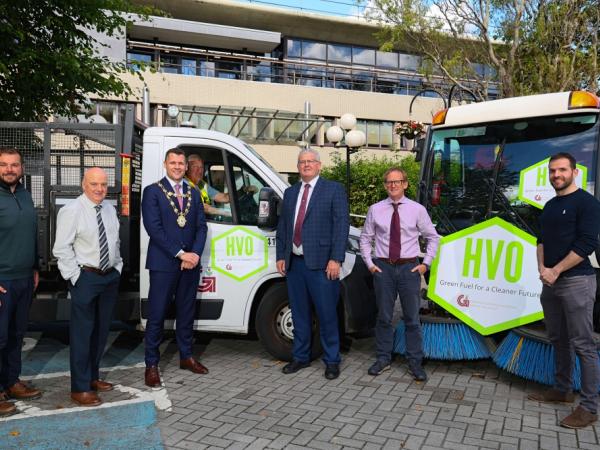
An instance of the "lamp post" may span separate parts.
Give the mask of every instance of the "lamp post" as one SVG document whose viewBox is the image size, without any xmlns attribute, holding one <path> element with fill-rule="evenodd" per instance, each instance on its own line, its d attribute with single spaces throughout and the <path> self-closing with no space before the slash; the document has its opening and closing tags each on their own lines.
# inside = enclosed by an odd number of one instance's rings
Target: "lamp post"
<svg viewBox="0 0 600 450">
<path fill-rule="evenodd" d="M 350 198 L 350 187 L 351 183 L 350 174 L 350 155 L 366 144 L 366 137 L 363 131 L 354 129 L 357 122 L 356 118 L 353 114 L 348 113 L 341 115 L 339 122 L 340 126 L 335 125 L 330 127 L 327 131 L 326 136 L 329 142 L 333 143 L 336 147 L 341 146 L 346 146 L 346 185 L 348 198 Z"/>
</svg>

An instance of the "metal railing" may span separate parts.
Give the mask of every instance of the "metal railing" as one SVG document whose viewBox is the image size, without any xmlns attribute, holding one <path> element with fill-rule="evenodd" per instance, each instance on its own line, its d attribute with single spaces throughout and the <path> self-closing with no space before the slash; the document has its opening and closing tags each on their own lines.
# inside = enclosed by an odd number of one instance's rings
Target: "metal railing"
<svg viewBox="0 0 600 450">
<path fill-rule="evenodd" d="M 418 73 L 405 70 L 397 70 L 366 66 L 353 66 L 292 59 L 281 60 L 273 58 L 207 50 L 161 44 L 156 44 L 134 41 L 128 41 L 129 51 L 152 52 L 155 60 L 145 65 L 159 72 L 260 82 L 298 85 L 406 95 L 414 95 L 426 88 L 435 88 L 447 91 L 451 86 L 442 77 L 433 75 L 427 77 Z M 127 63 L 132 68 L 144 67 L 139 60 L 128 58 Z M 497 83 L 489 83 L 492 93 L 497 87 Z"/>
</svg>

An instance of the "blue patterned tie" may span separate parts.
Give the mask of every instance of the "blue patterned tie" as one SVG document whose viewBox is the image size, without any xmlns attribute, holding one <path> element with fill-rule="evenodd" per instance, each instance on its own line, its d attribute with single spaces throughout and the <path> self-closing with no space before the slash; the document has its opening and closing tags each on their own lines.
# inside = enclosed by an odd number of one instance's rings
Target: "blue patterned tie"
<svg viewBox="0 0 600 450">
<path fill-rule="evenodd" d="M 102 205 L 95 205 L 99 233 L 100 261 L 100 267 L 99 267 L 102 271 L 106 271 L 109 267 L 109 255 L 107 239 L 105 229 L 101 215 Z"/>
</svg>

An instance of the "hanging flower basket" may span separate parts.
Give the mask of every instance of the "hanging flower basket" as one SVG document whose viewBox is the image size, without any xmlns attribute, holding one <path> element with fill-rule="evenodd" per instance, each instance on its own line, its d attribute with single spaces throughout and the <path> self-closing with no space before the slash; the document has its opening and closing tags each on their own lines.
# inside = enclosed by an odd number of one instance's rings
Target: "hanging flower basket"
<svg viewBox="0 0 600 450">
<path fill-rule="evenodd" d="M 424 130 L 424 124 L 420 122 L 414 121 L 407 121 L 409 122 L 401 123 L 397 124 L 394 129 L 395 133 L 406 139 L 414 139 L 421 134 Z"/>
</svg>

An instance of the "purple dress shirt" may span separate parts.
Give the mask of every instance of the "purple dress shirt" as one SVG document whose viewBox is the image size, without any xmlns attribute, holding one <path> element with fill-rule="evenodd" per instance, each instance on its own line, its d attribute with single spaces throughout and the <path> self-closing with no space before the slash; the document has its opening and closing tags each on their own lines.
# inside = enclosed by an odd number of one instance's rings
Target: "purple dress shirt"
<svg viewBox="0 0 600 450">
<path fill-rule="evenodd" d="M 421 234 L 427 241 L 426 255 L 423 262 L 429 266 L 435 256 L 440 237 L 437 233 L 425 208 L 420 204 L 403 196 L 399 201 L 399 210 L 401 233 L 401 258 L 410 258 L 417 257 L 420 252 L 418 239 Z M 389 259 L 389 247 L 390 227 L 393 210 L 392 201 L 389 197 L 370 206 L 360 238 L 360 248 L 362 257 L 369 269 L 373 267 L 372 254 L 372 242 L 375 241 L 375 258 Z"/>
</svg>

